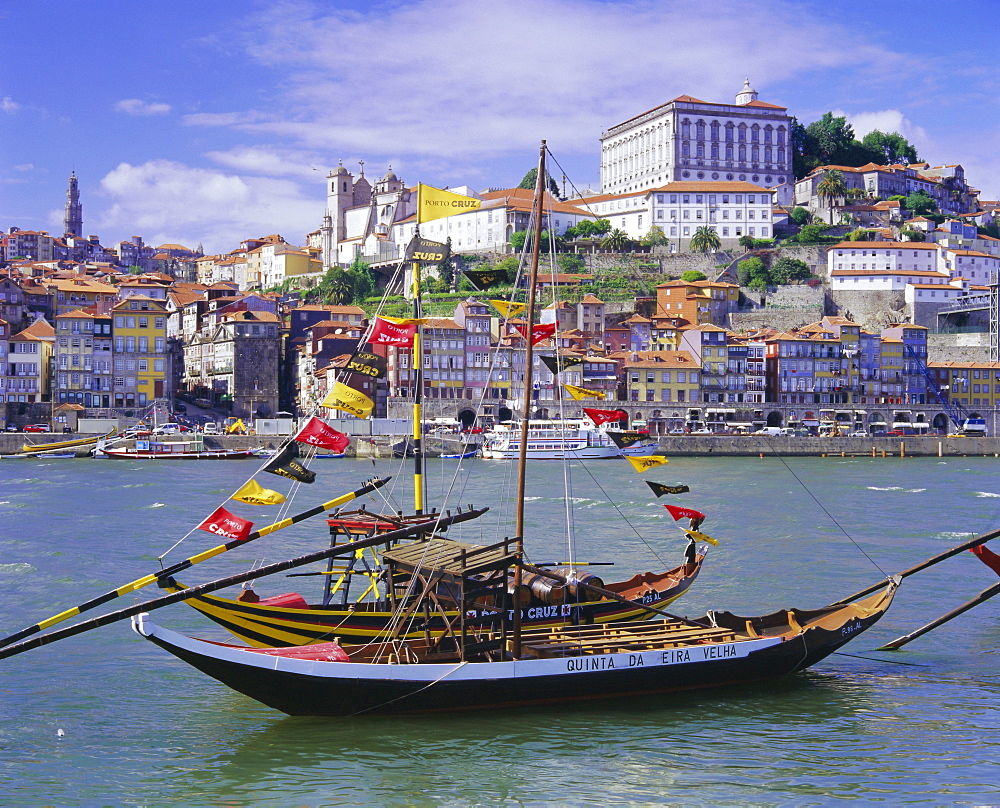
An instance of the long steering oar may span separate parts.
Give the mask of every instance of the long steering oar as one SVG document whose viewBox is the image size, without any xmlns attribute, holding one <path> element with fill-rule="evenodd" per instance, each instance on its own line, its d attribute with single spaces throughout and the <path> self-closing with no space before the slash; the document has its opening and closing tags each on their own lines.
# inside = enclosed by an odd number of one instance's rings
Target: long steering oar
<svg viewBox="0 0 1000 808">
<path fill-rule="evenodd" d="M 84 612 L 149 585 L 164 577 L 173 575 L 190 567 L 254 540 L 330 510 L 364 495 L 385 485 L 392 477 L 383 479 L 374 477 L 357 490 L 316 506 L 308 510 L 252 532 L 244 539 L 231 541 L 204 551 L 169 567 L 143 577 L 58 614 L 0 640 L 0 648 L 3 648 Z"/>
<path fill-rule="evenodd" d="M 428 515 L 427 521 L 358 541 L 331 547 L 289 560 L 273 564 L 186 589 L 48 633 L 0 650 L 0 660 L 59 640 L 149 611 L 177 603 L 192 597 L 317 561 L 332 557 L 351 554 L 361 549 L 402 539 L 417 533 L 430 533 L 447 526 L 479 517 L 486 512 L 488 508 L 460 511 L 454 515 Z"/>
<path fill-rule="evenodd" d="M 980 535 L 971 540 L 931 558 L 898 574 L 898 578 L 905 578 L 960 553 L 981 545 L 1000 536 L 1000 530 Z M 881 589 L 885 584 L 881 582 L 831 604 L 835 606 L 844 605 Z"/>
<path fill-rule="evenodd" d="M 881 651 L 898 649 L 928 632 L 951 620 L 992 597 L 1000 593 L 1000 583 L 996 583 L 982 592 L 974 598 L 937 619 L 906 635 L 897 638 L 875 650 Z"/>
</svg>

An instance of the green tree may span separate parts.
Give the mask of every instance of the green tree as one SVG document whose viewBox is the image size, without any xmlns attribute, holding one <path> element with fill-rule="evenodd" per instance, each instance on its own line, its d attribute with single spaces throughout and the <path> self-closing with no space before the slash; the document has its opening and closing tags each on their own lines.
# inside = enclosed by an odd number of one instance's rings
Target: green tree
<svg viewBox="0 0 1000 808">
<path fill-rule="evenodd" d="M 795 238 L 795 241 L 802 244 L 812 244 L 823 242 L 825 232 L 829 226 L 824 224 L 811 224 L 802 227 L 800 231 Z"/>
<path fill-rule="evenodd" d="M 560 253 L 556 259 L 557 263 L 562 272 L 567 273 L 579 273 L 585 269 L 585 262 L 580 256 L 573 253 Z"/>
<path fill-rule="evenodd" d="M 765 291 L 772 281 L 767 267 L 761 259 L 756 257 L 753 257 L 740 262 L 737 268 L 737 277 L 740 284 L 748 287 L 756 291 Z"/>
<path fill-rule="evenodd" d="M 925 216 L 937 209 L 937 202 L 923 191 L 918 191 L 908 195 L 905 200 L 905 205 L 907 209 L 914 216 Z"/>
<path fill-rule="evenodd" d="M 721 240 L 716 230 L 708 225 L 702 225 L 695 230 L 690 242 L 690 249 L 695 252 L 705 253 L 717 251 L 721 246 Z"/>
<path fill-rule="evenodd" d="M 537 182 L 538 169 L 536 167 L 529 170 L 524 176 L 517 188 L 535 190 Z M 554 196 L 559 197 L 560 194 L 558 186 L 547 170 L 546 172 L 546 182 L 547 190 Z"/>
<path fill-rule="evenodd" d="M 834 201 L 845 196 L 847 191 L 842 172 L 835 169 L 831 169 L 826 171 L 821 181 L 817 184 L 816 189 L 817 196 L 822 200 L 826 200 L 830 213 L 831 220 Z"/>
<path fill-rule="evenodd" d="M 804 280 L 810 277 L 812 273 L 808 265 L 804 261 L 787 257 L 781 257 L 772 264 L 770 270 L 770 277 L 773 283 L 778 284 L 787 284 L 795 280 Z"/>
<path fill-rule="evenodd" d="M 916 148 L 897 132 L 884 133 L 876 129 L 865 135 L 861 142 L 872 158 L 872 161 L 883 165 L 906 164 L 915 163 L 919 161 Z"/>
<path fill-rule="evenodd" d="M 924 242 L 926 239 L 926 233 L 920 229 L 912 227 L 905 227 L 901 229 L 901 235 L 905 240 L 915 242 Z"/>
<path fill-rule="evenodd" d="M 601 247 L 614 252 L 624 252 L 629 245 L 631 240 L 626 232 L 620 229 L 614 229 L 601 241 Z"/>
<path fill-rule="evenodd" d="M 372 294 L 376 284 L 374 273 L 370 265 L 359 257 L 357 257 L 347 270 L 352 292 L 352 299 L 356 301 L 364 299 Z"/>
<path fill-rule="evenodd" d="M 665 234 L 663 228 L 657 225 L 653 225 L 647 233 L 640 241 L 641 246 L 662 246 L 667 245 L 669 241 Z"/>
<path fill-rule="evenodd" d="M 801 226 L 808 224 L 812 217 L 808 210 L 802 207 L 795 207 L 791 212 L 790 217 L 795 224 Z"/>
<path fill-rule="evenodd" d="M 843 157 L 851 154 L 854 150 L 855 138 L 853 128 L 847 122 L 845 117 L 835 117 L 832 112 L 826 112 L 819 121 L 812 122 L 805 129 L 809 147 L 820 165 L 827 165 L 832 163 L 843 164 Z"/>
<path fill-rule="evenodd" d="M 702 272 L 698 270 L 688 270 L 681 274 L 681 280 L 687 283 L 694 283 L 694 282 L 706 280 L 707 276 Z"/>
<path fill-rule="evenodd" d="M 739 245 L 743 247 L 745 252 L 747 252 L 754 248 L 755 244 L 755 239 L 748 235 L 742 235 L 738 241 Z"/>
<path fill-rule="evenodd" d="M 352 303 L 354 299 L 354 278 L 349 271 L 339 267 L 333 267 L 327 271 L 323 279 L 314 290 L 316 299 L 325 304 L 344 305 Z"/>
<path fill-rule="evenodd" d="M 528 231 L 515 231 L 511 236 L 509 243 L 514 251 L 519 253 L 524 249 L 531 250 L 532 246 Z M 559 250 L 562 240 L 558 235 L 550 235 L 549 230 L 543 230 L 541 234 L 540 247 L 540 253 L 547 253 L 552 249 Z"/>
<path fill-rule="evenodd" d="M 869 241 L 872 236 L 872 231 L 861 227 L 858 227 L 847 234 L 847 240 L 852 242 Z"/>
<path fill-rule="evenodd" d="M 499 270 L 506 272 L 508 283 L 514 283 L 519 269 L 519 260 L 513 256 L 508 256 L 496 262 L 493 268 Z"/>
<path fill-rule="evenodd" d="M 611 232 L 612 228 L 610 220 L 606 219 L 598 219 L 593 222 L 593 233 L 596 235 L 605 235 Z"/>
<path fill-rule="evenodd" d="M 820 163 L 815 156 L 816 149 L 812 138 L 808 133 L 806 128 L 793 116 L 790 129 L 790 144 L 794 175 L 798 180 L 805 176 Z"/>
</svg>

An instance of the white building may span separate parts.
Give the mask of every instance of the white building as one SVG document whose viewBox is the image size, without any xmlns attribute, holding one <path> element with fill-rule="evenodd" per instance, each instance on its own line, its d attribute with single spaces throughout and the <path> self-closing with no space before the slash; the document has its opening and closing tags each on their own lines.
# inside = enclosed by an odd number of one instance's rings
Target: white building
<svg viewBox="0 0 1000 808">
<path fill-rule="evenodd" d="M 646 190 L 672 182 L 685 180 L 742 181 L 773 187 L 793 182 L 792 155 L 790 144 L 791 118 L 784 107 L 760 101 L 748 78 L 733 104 L 707 102 L 684 95 L 614 126 L 601 135 L 601 188 L 604 193 L 620 194 Z"/>
<path fill-rule="evenodd" d="M 936 274 L 941 273 L 937 245 L 932 243 L 879 241 L 875 242 L 854 242 L 846 241 L 833 246 L 827 251 L 828 269 L 832 280 L 838 272 L 837 278 L 851 277 L 846 272 L 878 272 L 883 273 L 893 271 L 929 272 Z"/>
</svg>

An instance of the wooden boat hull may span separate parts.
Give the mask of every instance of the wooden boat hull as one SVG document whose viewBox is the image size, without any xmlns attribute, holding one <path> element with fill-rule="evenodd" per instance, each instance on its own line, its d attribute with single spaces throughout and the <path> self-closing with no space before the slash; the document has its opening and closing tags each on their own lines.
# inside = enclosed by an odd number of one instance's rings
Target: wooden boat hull
<svg viewBox="0 0 1000 808">
<path fill-rule="evenodd" d="M 44 444 L 35 444 L 23 443 L 21 452 L 25 453 L 34 453 L 68 449 L 78 447 L 83 447 L 91 445 L 96 445 L 100 440 L 110 438 L 115 434 L 116 430 L 113 429 L 105 435 L 96 435 L 91 437 L 79 438 L 70 440 L 53 442 Z"/>
<path fill-rule="evenodd" d="M 97 456 L 116 459 L 197 459 L 229 460 L 250 458 L 255 456 L 252 450 L 238 451 L 171 452 L 137 451 L 126 449 L 104 449 Z"/>
<path fill-rule="evenodd" d="M 505 708 L 591 699 L 625 698 L 774 680 L 802 670 L 821 660 L 877 622 L 891 603 L 895 583 L 889 584 L 885 590 L 857 604 L 816 610 L 820 619 L 807 619 L 808 613 L 782 612 L 758 618 L 724 617 L 735 625 L 749 623 L 754 630 L 721 632 L 715 627 L 720 616 L 711 614 L 698 621 L 708 637 L 697 638 L 697 630 L 682 626 L 690 638 L 671 640 L 669 632 L 680 626 L 663 623 L 662 639 L 629 647 L 624 643 L 585 652 L 503 661 L 378 662 L 354 661 L 373 649 L 357 650 L 351 662 L 327 661 L 324 653 L 303 654 L 304 649 L 264 651 L 193 639 L 155 625 L 146 614 L 134 619 L 133 626 L 138 633 L 204 673 L 257 701 L 291 715 L 342 716 Z"/>
<path fill-rule="evenodd" d="M 199 595 L 184 601 L 249 645 L 256 647 L 300 646 L 329 641 L 335 635 L 353 643 L 382 640 L 394 622 L 392 611 L 367 603 L 356 604 L 354 608 L 313 606 L 308 608 L 292 608 L 260 602 L 247 602 L 211 595 Z M 576 622 L 588 624 L 647 619 L 652 613 L 638 605 L 630 605 L 610 600 L 576 603 L 530 605 L 522 610 L 522 623 L 530 628 L 559 626 Z M 646 588 L 640 599 L 643 604 L 663 609 L 682 596 L 694 582 L 702 567 L 704 556 L 699 553 L 694 563 L 660 574 L 645 573 L 620 584 L 610 584 L 609 587 L 622 587 L 624 591 Z M 425 628 L 435 637 L 445 630 L 445 621 L 441 615 L 432 615 L 429 622 L 415 621 L 404 638 L 424 637 Z M 475 617 L 485 625 L 500 622 L 494 611 L 483 608 Z M 167 591 L 180 591 L 184 586 L 164 581 Z M 458 612 L 446 612 L 449 618 L 454 618 Z"/>
</svg>

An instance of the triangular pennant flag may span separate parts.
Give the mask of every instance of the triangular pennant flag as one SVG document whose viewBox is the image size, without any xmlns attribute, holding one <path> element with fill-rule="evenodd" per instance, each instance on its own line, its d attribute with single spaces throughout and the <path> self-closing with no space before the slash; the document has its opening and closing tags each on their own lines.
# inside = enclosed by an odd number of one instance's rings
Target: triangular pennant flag
<svg viewBox="0 0 1000 808">
<path fill-rule="evenodd" d="M 499 311 L 504 318 L 508 319 L 517 316 L 524 311 L 528 306 L 524 303 L 512 302 L 500 300 L 492 300 L 488 301 Z"/>
<path fill-rule="evenodd" d="M 342 382 L 338 381 L 319 406 L 347 412 L 359 418 L 369 418 L 375 403 L 364 393 Z"/>
<path fill-rule="evenodd" d="M 537 324 L 532 328 L 531 335 L 531 344 L 535 345 L 544 340 L 551 337 L 555 333 L 556 327 L 556 323 L 549 323 L 547 324 Z M 513 323 L 512 325 L 517 332 L 524 338 L 526 338 L 527 332 L 527 323 Z"/>
<path fill-rule="evenodd" d="M 508 277 L 506 271 L 502 270 L 473 270 L 464 270 L 465 277 L 480 291 L 484 291 L 494 286 L 508 282 Z"/>
<path fill-rule="evenodd" d="M 236 516 L 220 506 L 198 526 L 198 528 L 227 539 L 245 540 L 250 533 L 253 525 L 251 521 Z"/>
<path fill-rule="evenodd" d="M 541 360 L 552 373 L 556 374 L 576 366 L 583 363 L 584 359 L 581 357 L 557 355 L 559 356 L 540 356 Z"/>
<path fill-rule="evenodd" d="M 255 480 L 251 479 L 234 494 L 231 499 L 255 505 L 273 505 L 280 504 L 286 501 L 285 496 L 278 492 L 270 489 L 265 489 L 258 483 Z"/>
<path fill-rule="evenodd" d="M 294 440 L 309 445 L 326 449 L 336 453 L 342 452 L 348 447 L 350 442 L 348 437 L 334 429 L 315 416 L 312 416 L 303 428 L 295 435 Z"/>
<path fill-rule="evenodd" d="M 416 331 L 416 322 L 404 320 L 398 321 L 390 318 L 376 317 L 374 326 L 368 342 L 372 344 L 394 345 L 401 347 L 412 347 L 414 335 Z"/>
<path fill-rule="evenodd" d="M 643 433 L 631 431 L 608 431 L 608 435 L 619 449 L 624 449 L 645 441 L 650 440 L 648 433 Z"/>
<path fill-rule="evenodd" d="M 685 485 L 671 486 L 647 480 L 645 481 L 657 498 L 666 494 L 680 494 L 690 492 L 689 486 Z"/>
<path fill-rule="evenodd" d="M 685 530 L 684 532 L 692 539 L 696 541 L 703 541 L 717 547 L 720 545 L 719 541 L 703 533 L 696 530 Z"/>
<path fill-rule="evenodd" d="M 418 187 L 417 206 L 417 223 L 419 224 L 473 210 L 480 209 L 481 201 L 475 198 L 425 185 L 421 183 Z"/>
<path fill-rule="evenodd" d="M 667 464 L 669 462 L 666 457 L 657 455 L 643 457 L 625 457 L 633 466 L 637 473 L 641 473 L 648 469 Z"/>
<path fill-rule="evenodd" d="M 586 398 L 593 398 L 604 399 L 606 395 L 604 391 L 596 391 L 573 385 L 567 384 L 562 385 L 574 400 L 580 400 Z"/>
<path fill-rule="evenodd" d="M 299 455 L 298 443 L 289 442 L 263 467 L 264 471 L 305 483 L 312 483 L 315 479 L 316 473 L 306 468 L 298 459 Z"/>
<path fill-rule="evenodd" d="M 687 518 L 701 520 L 706 519 L 705 514 L 693 509 L 684 507 L 667 505 L 663 505 L 668 511 L 675 521 L 677 521 L 682 518 Z"/>
<path fill-rule="evenodd" d="M 628 416 L 626 412 L 622 410 L 607 410 L 588 408 L 583 408 L 583 412 L 592 420 L 596 427 L 605 423 L 616 422 L 627 420 Z"/>
</svg>

